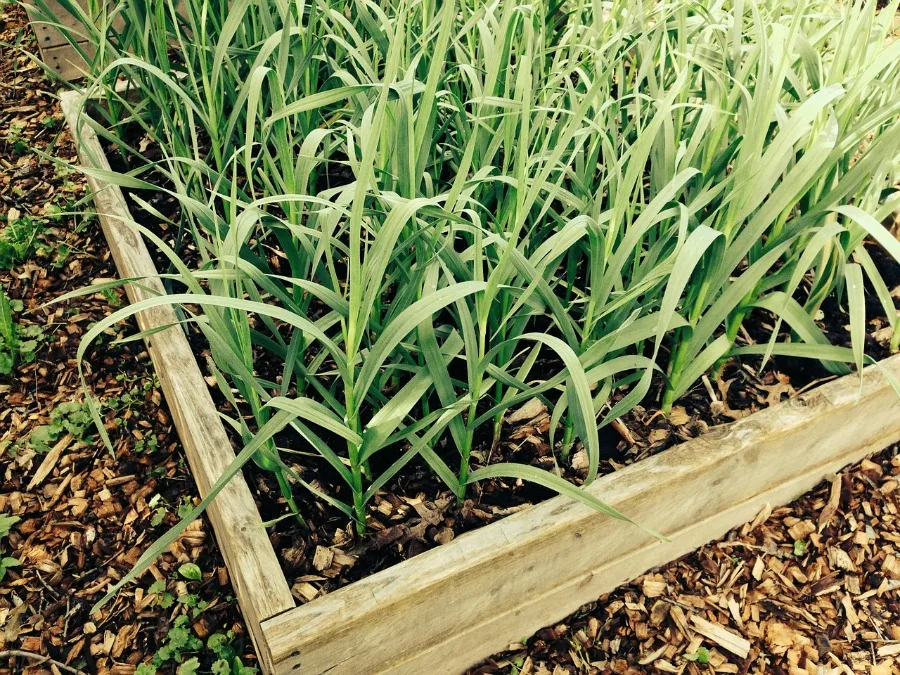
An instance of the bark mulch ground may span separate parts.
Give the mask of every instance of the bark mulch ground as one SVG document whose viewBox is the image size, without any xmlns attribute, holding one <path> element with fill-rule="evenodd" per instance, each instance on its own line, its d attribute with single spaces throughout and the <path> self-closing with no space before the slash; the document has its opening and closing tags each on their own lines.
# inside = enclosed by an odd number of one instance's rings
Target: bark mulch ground
<svg viewBox="0 0 900 675">
<path fill-rule="evenodd" d="M 900 446 L 894 446 L 830 479 L 786 508 L 764 509 L 757 518 L 718 541 L 610 593 L 554 626 L 543 629 L 527 641 L 475 668 L 471 673 L 515 673 L 519 675 L 561 675 L 565 673 L 612 673 L 631 675 L 647 672 L 680 673 L 768 673 L 781 675 L 900 674 Z"/>
<path fill-rule="evenodd" d="M 42 157 L 41 153 L 68 160 L 76 156 L 53 92 L 57 88 L 21 50 L 37 52 L 23 9 L 3 2 L 0 6 L 0 287 L 8 298 L 19 345 L 12 348 L 0 336 L 0 369 L 5 354 L 15 361 L 12 372 L 0 375 L 0 590 L 0 673 L 134 673 L 136 665 L 156 658 L 160 672 L 174 672 L 180 660 L 186 675 L 194 663 L 205 673 L 224 660 L 232 673 L 255 662 L 225 570 L 206 521 L 197 521 L 140 581 L 93 615 L 89 609 L 155 539 L 198 497 L 143 343 L 111 344 L 135 329 L 129 325 L 112 331 L 85 355 L 84 377 L 98 401 L 114 449 L 108 451 L 90 424 L 75 357 L 80 337 L 93 323 L 122 305 L 124 297 L 119 291 L 93 294 L 63 304 L 44 305 L 62 294 L 114 278 L 115 268 L 95 217 L 65 214 L 85 210 L 86 187 L 80 176 Z"/>
<path fill-rule="evenodd" d="M 107 291 L 48 306 L 59 295 L 114 277 L 115 271 L 95 218 L 69 214 L 87 209 L 84 181 L 39 153 L 71 160 L 74 156 L 50 83 L 21 50 L 36 51 L 21 8 L 0 3 L 0 280 L 19 333 L 11 372 L 0 377 L 0 673 L 180 673 L 240 673 L 256 663 L 207 521 L 197 521 L 139 581 L 93 615 L 90 608 L 197 496 L 148 357 L 140 342 L 113 343 L 135 329 L 130 325 L 115 328 L 85 354 L 83 370 L 89 389 L 100 402 L 112 452 L 99 439 L 88 421 L 75 353 L 87 327 L 122 304 L 122 293 Z M 723 539 L 611 593 L 471 671 L 477 673 L 788 673 L 900 673 L 894 661 L 900 655 L 898 483 L 900 460 L 896 446 L 826 482 L 791 506 L 767 512 Z M 639 421 L 648 442 L 628 441 L 636 449 L 667 442 L 673 433 L 695 435 L 690 414 L 681 409 L 682 421 Z M 755 390 L 775 401 L 792 392 L 790 381 L 760 381 Z M 726 417 L 740 417 L 745 406 L 731 400 L 726 377 L 718 393 Z M 385 515 L 381 537 L 393 532 L 395 504 L 383 500 L 373 505 Z M 522 420 L 520 433 L 537 424 L 534 416 Z M 303 601 L 303 590 L 319 592 L 308 583 L 294 590 Z"/>
</svg>

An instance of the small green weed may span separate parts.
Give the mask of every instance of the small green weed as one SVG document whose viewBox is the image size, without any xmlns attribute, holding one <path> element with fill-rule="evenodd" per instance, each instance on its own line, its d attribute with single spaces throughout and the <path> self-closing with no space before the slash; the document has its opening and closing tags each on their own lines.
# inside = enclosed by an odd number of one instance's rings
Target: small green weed
<svg viewBox="0 0 900 675">
<path fill-rule="evenodd" d="M 699 664 L 708 664 L 710 661 L 710 651 L 704 647 L 699 647 L 693 654 L 685 654 L 684 658 L 689 661 L 693 661 Z"/>
<path fill-rule="evenodd" d="M 12 372 L 18 352 L 18 330 L 13 318 L 11 304 L 4 291 L 0 288 L 0 375 L 7 375 Z"/>
<path fill-rule="evenodd" d="M 134 376 L 124 373 L 120 373 L 115 376 L 117 381 L 124 384 L 126 388 L 118 395 L 107 398 L 103 403 L 103 409 L 112 410 L 122 413 L 144 405 L 146 397 L 154 388 L 160 386 L 155 374 L 152 379 L 141 376 Z"/>
<path fill-rule="evenodd" d="M 203 648 L 203 641 L 194 633 L 189 624 L 189 619 L 187 615 L 179 615 L 174 621 L 168 632 L 164 643 L 157 651 L 153 659 L 153 669 L 144 671 L 148 673 L 156 673 L 156 667 L 160 667 L 168 662 L 181 663 L 183 667 L 187 665 L 184 660 L 185 653 L 198 652 Z M 199 666 L 199 660 L 196 667 L 192 669 L 194 673 Z M 183 672 L 184 668 L 179 668 L 179 672 Z M 191 661 L 196 659 L 187 659 Z"/>
<path fill-rule="evenodd" d="M 17 517 L 0 514 L 0 543 L 8 535 L 13 525 L 21 519 Z M 0 556 L 0 582 L 5 578 L 7 570 L 20 565 L 20 561 L 14 557 Z"/>
<path fill-rule="evenodd" d="M 36 324 L 21 326 L 15 319 L 14 315 L 23 311 L 23 303 L 19 300 L 9 300 L 4 291 L 0 288 L 0 375 L 9 375 L 18 363 L 30 363 L 34 361 L 37 353 L 47 338 L 42 327 Z"/>
<path fill-rule="evenodd" d="M 101 295 L 107 300 L 111 307 L 118 308 L 122 306 L 123 302 L 116 289 L 112 288 L 106 288 L 101 291 Z"/>
<path fill-rule="evenodd" d="M 197 618 L 209 605 L 193 593 L 182 594 L 176 599 L 174 595 L 166 590 L 167 583 L 163 580 L 157 580 L 147 590 L 148 594 L 156 596 L 156 605 L 167 610 L 177 603 L 184 607 L 184 612 L 175 618 L 163 643 L 155 653 L 150 663 L 139 664 L 134 675 L 156 675 L 157 669 L 170 664 L 177 665 L 176 674 L 181 675 L 194 675 L 202 670 L 217 675 L 253 675 L 258 672 L 256 668 L 244 666 L 233 645 L 234 632 L 211 634 L 205 643 L 191 626 L 191 618 Z M 179 575 L 191 582 L 199 582 L 202 578 L 202 572 L 196 564 L 188 563 L 179 567 Z M 202 661 L 210 662 L 209 667 L 202 667 Z"/>
<path fill-rule="evenodd" d="M 39 217 L 21 213 L 18 209 L 10 209 L 5 216 L 5 225 L 0 230 L 0 269 L 11 269 L 16 265 L 32 257 L 38 257 L 48 262 L 56 270 L 64 265 L 71 251 L 64 237 L 55 238 L 56 231 L 46 227 L 51 223 L 62 223 L 69 214 L 76 210 L 76 203 L 71 197 L 59 193 L 51 203 L 47 203 L 44 207 L 45 216 Z"/>
<path fill-rule="evenodd" d="M 137 439 L 132 450 L 137 453 L 141 453 L 145 452 L 150 453 L 154 453 L 158 448 L 158 439 L 155 434 L 149 434 L 141 439 Z"/>
<path fill-rule="evenodd" d="M 151 524 L 154 528 L 158 526 L 163 522 L 167 514 L 174 511 L 175 515 L 180 519 L 190 513 L 194 506 L 192 499 L 187 496 L 183 496 L 179 505 L 173 509 L 171 505 L 165 503 L 161 495 L 155 494 L 148 502 L 148 506 L 155 511 L 151 519 Z"/>
<path fill-rule="evenodd" d="M 41 120 L 41 123 L 46 129 L 53 130 L 60 128 L 61 124 L 61 120 L 59 117 L 52 115 L 48 115 Z"/>
<path fill-rule="evenodd" d="M 65 433 L 71 434 L 77 441 L 84 442 L 89 440 L 91 436 L 89 432 L 93 425 L 93 421 L 86 403 L 82 402 L 67 402 L 58 405 L 51 411 L 50 416 L 51 420 L 49 424 L 37 426 L 32 431 L 27 440 L 27 445 L 40 454 L 47 452 L 58 439 Z"/>
<path fill-rule="evenodd" d="M 48 337 L 41 326 L 36 324 L 30 324 L 19 328 L 19 357 L 20 363 L 30 363 L 35 360 L 37 352 Z"/>
<path fill-rule="evenodd" d="M 60 162 L 56 162 L 53 166 L 54 176 L 58 178 L 65 178 L 70 176 L 74 174 L 75 172 L 71 165 L 66 163 Z"/>
<path fill-rule="evenodd" d="M 27 143 L 24 139 L 25 124 L 18 122 L 12 122 L 5 138 L 7 145 L 11 147 L 14 154 L 20 156 L 25 154 L 28 149 Z"/>
<path fill-rule="evenodd" d="M 0 269 L 9 269 L 29 258 L 35 253 L 38 243 L 38 237 L 43 231 L 42 221 L 29 215 L 22 215 L 17 209 L 10 209 L 7 215 L 7 221 L 0 231 Z"/>
<path fill-rule="evenodd" d="M 199 567 L 199 566 L 193 563 L 184 563 L 179 568 L 179 574 L 186 579 L 192 581 L 202 581 L 202 572 Z"/>
<path fill-rule="evenodd" d="M 4 557 L 0 557 L 0 582 L 5 578 L 7 570 L 11 568 L 17 567 L 20 565 L 20 561 L 16 558 L 7 556 L 2 556 Z"/>
</svg>

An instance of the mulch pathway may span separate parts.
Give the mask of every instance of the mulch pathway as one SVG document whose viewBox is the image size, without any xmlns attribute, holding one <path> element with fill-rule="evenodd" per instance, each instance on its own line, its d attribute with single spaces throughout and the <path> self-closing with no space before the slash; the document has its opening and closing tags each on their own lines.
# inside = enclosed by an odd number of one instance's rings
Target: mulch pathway
<svg viewBox="0 0 900 675">
<path fill-rule="evenodd" d="M 256 661 L 207 522 L 198 520 L 142 578 L 94 615 L 90 608 L 197 496 L 148 356 L 141 343 L 111 344 L 134 326 L 116 327 L 85 355 L 84 377 L 100 402 L 114 451 L 108 451 L 83 421 L 83 394 L 75 356 L 81 334 L 124 301 L 121 293 L 95 293 L 65 304 L 44 305 L 60 295 L 116 275 L 97 222 L 88 215 L 67 215 L 84 208 L 84 181 L 41 157 L 36 150 L 67 160 L 75 157 L 53 94 L 54 87 L 20 50 L 36 51 L 23 10 L 7 3 L 0 6 L 0 262 L 4 254 L 3 243 L 12 223 L 27 223 L 34 235 L 21 257 L 0 270 L 0 284 L 15 306 L 16 320 L 33 345 L 10 376 L 0 376 L 0 534 L 4 517 L 16 519 L 0 542 L 0 556 L 19 560 L 0 577 L 0 673 L 132 673 L 156 655 L 159 673 L 176 672 L 179 661 L 206 673 L 222 655 L 252 667 Z M 900 595 L 899 450 L 896 446 L 826 482 L 793 505 L 766 513 L 721 540 L 613 592 L 474 669 L 473 673 L 555 674 L 570 673 L 871 673 L 900 673 Z M 396 528 L 393 510 L 405 507 L 381 499 L 385 533 Z M 779 400 L 789 382 L 761 382 L 759 390 Z M 727 388 L 718 392 L 726 416 L 740 416 L 742 405 L 731 410 Z M 211 648 L 208 637 L 218 633 L 228 642 L 230 651 Z M 677 433 L 695 434 L 686 414 Z M 668 437 L 673 430 L 650 429 L 646 445 L 654 445 L 653 431 Z"/>
<path fill-rule="evenodd" d="M 44 305 L 61 294 L 115 277 L 115 270 L 96 218 L 65 214 L 84 210 L 84 180 L 38 155 L 39 151 L 67 160 L 76 156 L 53 93 L 56 88 L 21 50 L 37 52 L 23 9 L 6 3 L 0 5 L 0 248 L 0 285 L 10 300 L 21 335 L 35 340 L 12 374 L 0 377 L 0 517 L 16 519 L 0 542 L 0 556 L 19 560 L 0 580 L 0 673 L 132 673 L 160 649 L 184 641 L 183 660 L 197 657 L 202 673 L 220 656 L 206 647 L 208 636 L 221 632 L 246 666 L 255 662 L 225 569 L 205 520 L 197 521 L 138 583 L 91 616 L 89 609 L 125 573 L 149 544 L 177 520 L 178 509 L 198 499 L 146 350 L 140 342 L 112 345 L 112 340 L 134 331 L 133 325 L 114 329 L 85 355 L 86 381 L 103 406 L 103 414 L 114 449 L 111 453 L 85 423 L 84 395 L 78 375 L 76 352 L 81 336 L 93 323 L 115 310 L 125 298 L 121 292 L 93 294 L 62 304 Z M 175 672 L 174 658 L 160 666 L 159 673 Z"/>
</svg>

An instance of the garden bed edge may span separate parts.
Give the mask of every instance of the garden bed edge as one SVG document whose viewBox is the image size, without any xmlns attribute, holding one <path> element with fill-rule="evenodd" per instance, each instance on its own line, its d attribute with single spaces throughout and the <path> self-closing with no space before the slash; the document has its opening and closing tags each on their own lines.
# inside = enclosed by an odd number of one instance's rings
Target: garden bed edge
<svg viewBox="0 0 900 675">
<path fill-rule="evenodd" d="M 179 434 L 199 493 L 203 497 L 236 456 L 186 337 L 171 307 L 158 307 L 137 314 L 137 323 L 142 331 L 163 326 L 172 326 L 154 334 L 145 340 L 166 401 Z M 271 672 L 267 648 L 260 631 L 261 621 L 293 607 L 294 601 L 249 489 L 242 475 L 237 474 L 206 509 L 264 672 Z M 98 218 L 121 278 L 144 278 L 142 285 L 164 293 L 151 257 L 141 236 L 125 224 L 132 220 L 121 189 L 88 174 L 87 181 L 92 192 Z M 83 126 L 76 132 L 83 95 L 74 90 L 60 93 L 61 107 L 83 165 L 109 171 L 110 167 L 95 132 Z M 151 296 L 147 290 L 130 284 L 125 287 L 131 304 Z"/>
</svg>

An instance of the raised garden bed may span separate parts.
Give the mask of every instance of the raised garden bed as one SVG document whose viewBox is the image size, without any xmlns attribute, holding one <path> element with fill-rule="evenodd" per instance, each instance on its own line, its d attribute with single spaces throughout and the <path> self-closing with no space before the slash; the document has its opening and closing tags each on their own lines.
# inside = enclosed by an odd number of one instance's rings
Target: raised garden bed
<svg viewBox="0 0 900 675">
<path fill-rule="evenodd" d="M 900 401 L 881 369 L 900 378 L 900 355 L 866 370 L 861 388 L 858 375 L 847 376 L 598 479 L 587 489 L 627 515 L 662 532 L 672 541 L 663 544 L 627 523 L 605 517 L 564 497 L 554 498 L 301 606 L 296 606 L 247 484 L 239 474 L 211 504 L 208 512 L 265 673 L 458 672 L 648 569 L 673 559 L 752 518 L 764 504 L 784 504 L 841 467 L 900 439 Z M 183 330 L 171 327 L 149 337 L 148 346 L 199 489 L 204 496 L 235 456 Z M 89 177 L 100 219 L 121 277 L 154 279 L 156 270 L 141 237 L 123 223 L 131 219 L 121 189 Z M 84 127 L 76 135 L 82 164 L 109 169 L 98 138 Z M 142 331 L 176 323 L 173 310 L 157 308 L 137 315 Z M 77 124 L 79 93 L 63 94 L 62 106 L 69 126 Z M 132 303 L 149 296 L 141 287 L 127 287 Z"/>
</svg>

